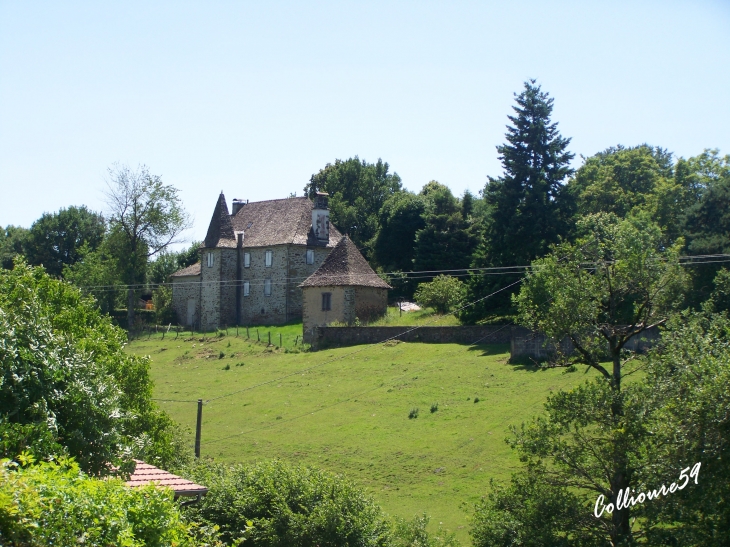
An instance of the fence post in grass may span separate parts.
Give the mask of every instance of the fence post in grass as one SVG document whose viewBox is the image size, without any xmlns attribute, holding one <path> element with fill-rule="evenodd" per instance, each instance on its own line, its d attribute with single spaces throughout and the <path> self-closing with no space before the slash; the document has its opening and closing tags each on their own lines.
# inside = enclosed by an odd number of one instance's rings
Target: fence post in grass
<svg viewBox="0 0 730 547">
<path fill-rule="evenodd" d="M 282 345 L 282 335 L 283 334 L 279 333 L 279 346 L 281 349 Z"/>
<path fill-rule="evenodd" d="M 268 346 L 271 346 L 271 334 L 269 330 L 268 335 Z"/>
<path fill-rule="evenodd" d="M 236 325 L 236 337 L 238 337 L 238 329 L 239 325 L 237 323 Z"/>
<path fill-rule="evenodd" d="M 249 332 L 249 328 L 247 325 L 246 329 L 246 333 L 247 339 L 251 340 L 250 339 Z"/>
<path fill-rule="evenodd" d="M 198 460 L 200 457 L 201 430 L 202 426 L 202 416 L 203 400 L 198 398 L 197 417 L 196 429 L 195 446 L 195 456 Z"/>
<path fill-rule="evenodd" d="M 256 329 L 257 333 L 257 341 L 260 342 L 260 336 L 259 329 Z"/>
</svg>

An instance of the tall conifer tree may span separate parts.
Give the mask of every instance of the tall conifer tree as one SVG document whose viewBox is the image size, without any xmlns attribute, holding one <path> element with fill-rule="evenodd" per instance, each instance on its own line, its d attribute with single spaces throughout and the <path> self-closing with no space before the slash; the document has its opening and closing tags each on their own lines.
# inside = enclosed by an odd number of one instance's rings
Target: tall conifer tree
<svg viewBox="0 0 730 547">
<path fill-rule="evenodd" d="M 563 181 L 574 172 L 569 165 L 574 155 L 566 150 L 571 140 L 561 136 L 555 123 L 551 121 L 554 100 L 533 80 L 529 80 L 521 94 L 516 95 L 515 115 L 507 116 L 512 124 L 507 126 L 506 143 L 497 147 L 504 170 L 503 176 L 495 179 L 490 177 L 483 194 L 490 211 L 485 236 L 474 256 L 473 267 L 529 265 L 532 260 L 545 254 L 551 244 L 556 243 L 567 230 L 566 200 L 562 200 Z M 490 314 L 508 312 L 511 291 L 504 291 L 496 298 L 487 300 L 463 311 L 462 320 L 474 322 Z M 476 275 L 469 281 L 468 300 L 475 300 L 515 281 L 519 276 L 490 276 Z"/>
</svg>

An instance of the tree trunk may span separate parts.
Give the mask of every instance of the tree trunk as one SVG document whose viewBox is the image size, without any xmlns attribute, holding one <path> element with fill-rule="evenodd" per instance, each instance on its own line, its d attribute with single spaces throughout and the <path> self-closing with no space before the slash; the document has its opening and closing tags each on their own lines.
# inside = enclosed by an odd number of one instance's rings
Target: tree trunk
<svg viewBox="0 0 730 547">
<path fill-rule="evenodd" d="M 625 546 L 633 544 L 630 519 L 630 509 L 628 503 L 629 474 L 627 449 L 624 439 L 614 437 L 613 470 L 614 472 L 610 482 L 611 490 L 611 502 L 615 506 L 611 517 L 612 521 L 611 542 L 614 547 Z M 611 409 L 614 427 L 623 430 L 622 423 L 624 419 L 623 402 L 621 396 L 621 374 L 622 376 L 620 353 L 615 339 L 608 341 L 613 364 L 613 371 L 611 385 L 614 397 L 612 402 Z M 619 510 L 619 493 L 623 494 L 620 501 L 621 508 Z"/>
<path fill-rule="evenodd" d="M 128 332 L 131 338 L 132 330 L 134 326 L 135 314 L 134 310 L 135 304 L 135 292 L 133 288 L 128 288 L 127 297 L 127 318 Z"/>
</svg>

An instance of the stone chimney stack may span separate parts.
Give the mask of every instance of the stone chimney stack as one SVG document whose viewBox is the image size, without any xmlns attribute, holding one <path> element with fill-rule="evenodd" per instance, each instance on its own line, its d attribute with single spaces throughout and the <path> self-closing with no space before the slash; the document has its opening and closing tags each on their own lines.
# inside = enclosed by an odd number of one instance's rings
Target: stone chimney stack
<svg viewBox="0 0 730 547">
<path fill-rule="evenodd" d="M 317 192 L 314 201 L 314 206 L 312 212 L 312 227 L 314 235 L 317 240 L 325 243 L 329 241 L 329 225 L 328 194 L 323 192 Z"/>
<path fill-rule="evenodd" d="M 230 215 L 235 216 L 237 213 L 245 204 L 244 200 L 238 199 L 234 199 L 232 202 L 232 211 Z"/>
</svg>

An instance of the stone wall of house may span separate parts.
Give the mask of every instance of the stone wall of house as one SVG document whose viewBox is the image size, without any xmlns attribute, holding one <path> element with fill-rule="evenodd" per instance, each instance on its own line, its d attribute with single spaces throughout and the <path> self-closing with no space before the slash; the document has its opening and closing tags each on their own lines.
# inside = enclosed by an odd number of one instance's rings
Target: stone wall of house
<svg viewBox="0 0 730 547">
<path fill-rule="evenodd" d="M 220 308 L 219 327 L 225 327 L 235 325 L 236 317 L 236 295 L 237 263 L 239 250 L 234 248 L 224 248 L 220 250 L 221 255 L 220 290 Z"/>
<path fill-rule="evenodd" d="M 355 316 L 362 321 L 371 321 L 386 314 L 387 312 L 387 305 L 388 289 L 373 287 L 361 287 L 355 287 Z"/>
<path fill-rule="evenodd" d="M 200 276 L 172 277 L 172 287 L 173 293 L 172 304 L 178 323 L 186 326 L 197 325 L 199 317 Z M 194 311 L 191 324 L 188 317 L 188 302 L 193 301 Z"/>
<path fill-rule="evenodd" d="M 204 249 L 201 255 L 202 260 L 201 271 L 200 312 L 200 317 L 199 328 L 206 331 L 217 329 L 219 327 L 221 306 L 220 298 L 221 262 L 221 249 Z M 208 258 L 209 252 L 213 257 L 213 262 L 211 266 L 208 266 Z"/>
<path fill-rule="evenodd" d="M 288 245 L 288 276 L 289 282 L 287 288 L 288 305 L 287 306 L 287 321 L 301 318 L 303 313 L 303 300 L 302 289 L 298 286 L 319 268 L 332 249 L 324 247 L 307 247 L 296 245 Z M 306 264 L 306 254 L 307 250 L 314 250 L 314 264 Z"/>
<path fill-rule="evenodd" d="M 318 326 L 322 326 L 336 321 L 345 323 L 347 305 L 354 307 L 349 302 L 346 306 L 346 287 L 338 286 L 330 286 L 328 287 L 305 287 L 302 289 L 303 297 L 303 331 L 304 341 L 309 343 L 312 338 L 313 329 Z M 322 311 L 322 294 L 327 292 L 331 293 L 331 310 L 327 311 Z M 354 309 L 348 313 L 353 316 L 351 320 L 354 320 Z M 354 294 L 349 294 L 350 299 L 354 298 Z"/>
<path fill-rule="evenodd" d="M 286 322 L 287 312 L 287 278 L 288 248 L 287 244 L 269 247 L 253 248 L 243 248 L 241 253 L 250 253 L 250 264 L 249 268 L 243 267 L 243 257 L 242 255 L 241 304 L 241 311 L 240 316 L 242 325 L 269 324 L 278 324 Z M 266 251 L 273 251 L 271 267 L 266 267 L 265 262 Z M 265 296 L 265 283 L 267 279 L 271 279 L 271 296 Z M 249 296 L 244 296 L 243 284 L 246 280 L 250 283 L 250 289 Z M 232 279 L 235 280 L 235 271 Z M 235 292 L 233 298 L 235 303 Z"/>
<path fill-rule="evenodd" d="M 409 342 L 474 344 L 505 344 L 510 343 L 510 327 L 506 325 L 492 325 L 488 326 L 426 326 L 417 328 L 406 326 L 361 327 L 337 327 L 315 326 L 310 328 L 309 337 L 305 329 L 304 334 L 304 341 L 311 344 L 313 349 L 319 349 L 328 347 L 378 343 L 393 339 Z"/>
</svg>

